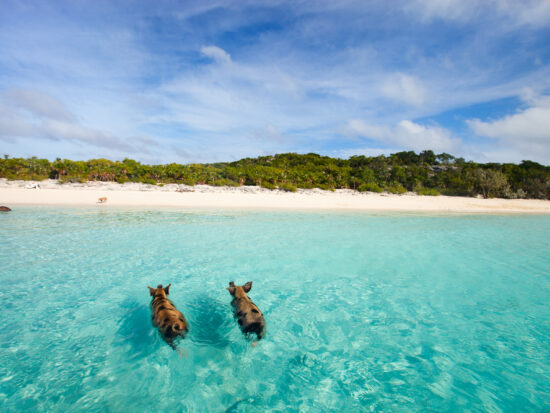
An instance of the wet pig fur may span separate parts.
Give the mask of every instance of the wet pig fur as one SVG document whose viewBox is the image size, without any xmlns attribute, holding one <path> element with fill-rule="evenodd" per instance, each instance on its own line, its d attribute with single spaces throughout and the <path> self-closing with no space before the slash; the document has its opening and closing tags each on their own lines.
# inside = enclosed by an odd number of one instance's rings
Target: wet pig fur
<svg viewBox="0 0 550 413">
<path fill-rule="evenodd" d="M 246 294 L 251 290 L 252 284 L 251 281 L 242 286 L 235 286 L 234 282 L 230 282 L 227 289 L 233 297 L 232 304 L 241 329 L 246 334 L 256 334 L 258 339 L 265 337 L 266 323 L 262 313 L 259 309 L 250 299 Z"/>
<path fill-rule="evenodd" d="M 151 302 L 152 318 L 153 325 L 158 328 L 159 331 L 164 340 L 174 348 L 174 340 L 179 337 L 184 338 L 189 329 L 187 321 L 181 312 L 177 310 L 174 304 L 167 297 L 171 284 L 163 288 L 163 286 L 159 285 L 155 288 L 149 287 L 150 294 L 153 298 Z"/>
</svg>

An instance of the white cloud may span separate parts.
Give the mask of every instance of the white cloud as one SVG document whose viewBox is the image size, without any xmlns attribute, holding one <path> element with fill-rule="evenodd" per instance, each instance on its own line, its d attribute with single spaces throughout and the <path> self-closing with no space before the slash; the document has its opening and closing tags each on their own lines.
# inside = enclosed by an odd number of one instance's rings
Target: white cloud
<svg viewBox="0 0 550 413">
<path fill-rule="evenodd" d="M 427 126 L 418 124 L 409 120 L 402 120 L 393 127 L 383 126 L 370 124 L 358 119 L 348 121 L 346 130 L 349 135 L 361 136 L 384 144 L 389 146 L 418 151 L 427 150 L 433 150 L 437 152 L 445 152 L 458 153 L 460 146 L 460 140 L 454 137 L 449 130 L 436 126 Z"/>
<path fill-rule="evenodd" d="M 221 135 L 226 134 L 255 137 L 261 134 L 281 140 L 280 135 L 272 125 L 277 125 L 284 130 L 309 128 L 316 125 L 320 118 L 325 120 L 334 116 L 334 110 L 319 102 L 309 100 L 306 93 L 320 86 L 314 80 L 309 84 L 272 64 L 232 62 L 232 65 L 210 65 L 195 73 L 182 75 L 162 85 L 154 94 L 156 100 L 162 103 L 165 110 L 158 121 L 165 122 L 176 122 L 198 131 Z"/>
<path fill-rule="evenodd" d="M 418 13 L 424 20 L 430 20 L 436 18 L 442 18 L 450 20 L 461 20 L 470 18 L 479 13 L 479 10 L 482 4 L 476 0 L 417 0 L 412 2 L 406 3 L 405 9 L 409 11 Z"/>
<path fill-rule="evenodd" d="M 12 111 L 8 108 L 0 105 L 0 140 L 5 141 L 14 141 L 18 137 L 26 137 L 38 135 L 38 129 L 32 124 L 14 115 Z"/>
<path fill-rule="evenodd" d="M 421 81 L 414 77 L 402 73 L 398 73 L 392 76 L 391 76 L 384 81 L 381 87 L 381 91 L 383 95 L 393 100 L 415 106 L 420 106 L 426 101 L 428 93 Z"/>
<path fill-rule="evenodd" d="M 530 97 L 529 101 L 532 105 L 526 109 L 522 110 L 517 113 L 494 120 L 484 121 L 477 119 L 468 120 L 467 123 L 475 134 L 495 139 L 499 141 L 501 147 L 499 151 L 505 150 L 515 152 L 517 157 L 535 159 L 547 164 L 550 159 L 550 96 L 536 98 Z"/>
<path fill-rule="evenodd" d="M 493 16 L 504 18 L 513 24 L 541 26 L 550 24 L 550 2 L 546 0 L 485 0 L 481 1 L 477 0 L 415 0 L 417 1 L 405 3 L 405 10 L 418 14 L 425 20 L 430 20 L 436 18 L 440 18 L 448 20 L 465 21 L 471 21 L 475 19 L 482 18 L 486 19 Z"/>
<path fill-rule="evenodd" d="M 99 147 L 122 151 L 128 153 L 150 153 L 146 146 L 152 146 L 154 142 L 145 137 L 136 137 L 123 139 L 101 131 L 81 125 L 76 121 L 76 116 L 67 109 L 64 104 L 52 96 L 38 91 L 13 89 L 3 94 L 0 100 L 0 140 L 7 141 L 13 141 L 20 138 L 41 139 L 47 139 L 53 141 L 63 141 L 84 143 L 93 147 Z"/>
<path fill-rule="evenodd" d="M 550 2 L 547 0 L 535 0 L 527 1 L 508 0 L 499 2 L 500 10 L 506 13 L 511 17 L 516 17 L 521 22 L 525 24 L 542 25 L 548 25 L 550 22 Z"/>
<path fill-rule="evenodd" d="M 26 110 L 36 115 L 52 119 L 67 121 L 74 121 L 75 117 L 65 106 L 62 102 L 46 94 L 37 91 L 29 90 L 14 89 L 5 92 L 6 97 L 11 103 L 13 105 Z"/>
<path fill-rule="evenodd" d="M 38 128 L 38 132 L 53 140 L 74 140 L 89 144 L 93 146 L 109 147 L 128 151 L 132 149 L 131 146 L 108 134 L 79 125 L 61 121 L 51 120 L 45 120 Z"/>
<path fill-rule="evenodd" d="M 201 53 L 206 56 L 220 63 L 230 63 L 231 59 L 230 54 L 221 48 L 216 46 L 205 46 L 201 48 Z"/>
</svg>

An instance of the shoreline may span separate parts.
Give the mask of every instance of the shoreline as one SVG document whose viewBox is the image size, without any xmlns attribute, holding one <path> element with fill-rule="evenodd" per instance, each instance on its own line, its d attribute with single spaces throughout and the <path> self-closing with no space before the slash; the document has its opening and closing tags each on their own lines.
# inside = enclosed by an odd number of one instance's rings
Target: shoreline
<svg viewBox="0 0 550 413">
<path fill-rule="evenodd" d="M 347 189 L 328 191 L 317 189 L 299 190 L 294 193 L 255 187 L 218 187 L 199 185 L 192 187 L 175 184 L 159 186 L 137 183 L 120 184 L 111 182 L 68 183 L 61 184 L 53 180 L 41 181 L 10 181 L 0 178 L 0 204 L 10 207 L 19 205 L 84 206 L 100 206 L 104 208 L 109 206 L 144 207 L 211 208 L 277 210 L 311 210 L 360 211 L 450 213 L 521 214 L 550 214 L 550 200 L 518 199 L 485 199 L 464 197 L 436 196 L 422 196 L 410 193 L 400 195 L 383 193 L 359 192 Z M 107 197 L 107 201 L 104 205 L 97 202 L 100 197 Z M 38 183 L 41 189 L 28 189 L 34 183 Z"/>
</svg>

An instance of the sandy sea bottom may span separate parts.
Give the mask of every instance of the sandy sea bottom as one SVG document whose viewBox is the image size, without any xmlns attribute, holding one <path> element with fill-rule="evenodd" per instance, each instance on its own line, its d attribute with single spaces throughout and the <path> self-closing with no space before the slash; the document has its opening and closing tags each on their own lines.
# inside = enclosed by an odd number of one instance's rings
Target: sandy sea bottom
<svg viewBox="0 0 550 413">
<path fill-rule="evenodd" d="M 0 411 L 259 411 L 384 411 L 407 410 L 541 411 L 550 408 L 550 216 L 513 216 L 205 211 L 32 207 L 21 207 L 0 217 L 1 242 L 0 247 Z M 147 285 L 170 283 L 172 299 L 190 322 L 190 332 L 177 353 L 171 349 L 151 326 Z M 241 334 L 231 312 L 227 283 L 233 280 L 241 284 L 251 279 L 254 283 L 250 296 L 264 312 L 268 327 L 267 336 L 256 348 Z"/>
</svg>

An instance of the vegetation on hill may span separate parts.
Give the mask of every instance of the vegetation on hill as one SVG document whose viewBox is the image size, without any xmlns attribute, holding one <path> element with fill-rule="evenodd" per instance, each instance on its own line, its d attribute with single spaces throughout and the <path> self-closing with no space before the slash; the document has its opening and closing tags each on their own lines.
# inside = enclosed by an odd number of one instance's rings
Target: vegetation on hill
<svg viewBox="0 0 550 413">
<path fill-rule="evenodd" d="M 221 186 L 256 185 L 271 189 L 278 188 L 287 191 L 294 191 L 298 188 L 319 188 L 327 190 L 346 188 L 363 191 L 402 193 L 412 191 L 425 195 L 449 195 L 518 198 L 550 199 L 550 167 L 530 161 L 524 161 L 520 164 L 476 163 L 444 153 L 438 154 L 428 150 L 418 154 L 411 151 L 373 157 L 353 156 L 346 160 L 313 154 L 303 154 L 290 153 L 244 159 L 227 163 L 146 165 L 134 160 L 112 161 L 105 159 L 94 159 L 87 161 L 73 161 L 59 158 L 52 162 L 46 159 L 28 158 L 11 158 L 6 155 L 0 161 L 0 178 L 33 180 L 58 179 L 63 182 L 105 181 L 126 182 L 139 182 L 151 184 L 180 183 L 189 185 L 202 184 Z"/>
</svg>

